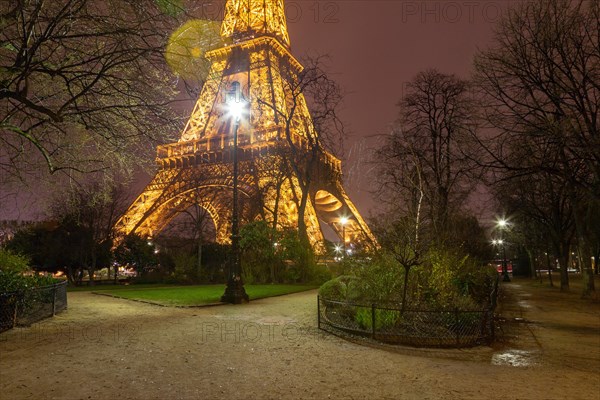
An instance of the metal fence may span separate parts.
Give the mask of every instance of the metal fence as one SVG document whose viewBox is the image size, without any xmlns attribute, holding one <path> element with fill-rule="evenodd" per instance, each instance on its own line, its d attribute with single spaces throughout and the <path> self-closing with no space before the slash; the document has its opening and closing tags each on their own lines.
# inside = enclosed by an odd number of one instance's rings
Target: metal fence
<svg viewBox="0 0 600 400">
<path fill-rule="evenodd" d="M 16 326 L 26 326 L 48 317 L 53 316 L 67 308 L 67 280 L 53 285 L 30 289 L 23 291 L 4 293 L 0 294 L 0 332 L 6 331 Z"/>
<path fill-rule="evenodd" d="M 495 336 L 494 319 L 494 310 L 496 305 L 497 287 L 497 281 L 490 296 L 490 303 L 477 310 L 461 310 L 457 308 L 440 310 L 424 309 L 403 309 L 401 305 L 391 306 L 383 306 L 375 304 L 362 304 L 326 299 L 318 296 L 318 327 L 325 330 L 329 328 L 348 333 L 370 337 L 381 342 L 407 345 L 419 347 L 466 347 L 492 342 Z"/>
</svg>

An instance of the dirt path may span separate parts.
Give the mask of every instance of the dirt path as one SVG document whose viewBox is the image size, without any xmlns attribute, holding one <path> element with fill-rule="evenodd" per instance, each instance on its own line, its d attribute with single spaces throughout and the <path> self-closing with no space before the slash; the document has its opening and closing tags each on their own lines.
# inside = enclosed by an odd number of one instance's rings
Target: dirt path
<svg viewBox="0 0 600 400">
<path fill-rule="evenodd" d="M 600 307 L 597 303 L 571 306 L 529 292 L 522 284 L 504 285 L 506 295 L 502 311 L 505 318 L 514 322 L 507 324 L 503 342 L 494 346 L 467 350 L 426 350 L 364 346 L 316 330 L 316 291 L 255 301 L 248 305 L 187 309 L 166 308 L 84 293 L 69 293 L 69 311 L 28 328 L 17 329 L 0 334 L 0 396 L 1 400 L 18 399 L 293 399 L 299 398 L 408 399 L 600 399 Z"/>
</svg>

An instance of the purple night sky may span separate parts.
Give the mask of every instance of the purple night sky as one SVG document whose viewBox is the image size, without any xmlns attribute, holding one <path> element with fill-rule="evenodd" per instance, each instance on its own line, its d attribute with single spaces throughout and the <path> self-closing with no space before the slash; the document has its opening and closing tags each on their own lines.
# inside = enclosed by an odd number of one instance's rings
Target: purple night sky
<svg viewBox="0 0 600 400">
<path fill-rule="evenodd" d="M 344 168 L 346 188 L 361 213 L 366 217 L 377 209 L 370 193 L 369 150 L 382 141 L 376 136 L 388 133 L 398 113 L 397 103 L 402 96 L 403 88 L 418 72 L 430 68 L 435 68 L 445 73 L 453 73 L 467 79 L 471 72 L 473 57 L 477 50 L 487 47 L 492 37 L 494 27 L 511 1 L 458 1 L 346 0 L 342 1 L 286 1 L 286 7 L 293 52 L 298 58 L 307 53 L 329 54 L 332 75 L 348 93 L 342 117 L 351 135 L 345 143 Z M 479 195 L 475 195 L 474 208 L 482 207 Z"/>
<path fill-rule="evenodd" d="M 286 0 L 286 12 L 293 54 L 300 59 L 307 54 L 329 56 L 329 70 L 347 94 L 341 116 L 350 135 L 345 142 L 345 152 L 342 156 L 345 184 L 348 194 L 364 217 L 376 212 L 376 204 L 371 193 L 370 150 L 382 142 L 379 136 L 388 133 L 398 113 L 397 103 L 402 96 L 403 88 L 418 72 L 430 68 L 435 68 L 445 73 L 454 73 L 463 78 L 468 78 L 471 72 L 473 57 L 478 48 L 485 48 L 490 42 L 495 24 L 513 1 L 458 1 L 344 0 L 338 1 Z M 40 194 L 22 192 L 14 202 L 6 202 L 0 211 L 0 219 L 39 219 L 35 204 Z M 198 17 L 214 19 L 223 14 L 217 2 L 210 7 L 204 7 L 205 15 Z M 471 202 L 478 213 L 486 218 L 485 205 L 481 200 L 486 197 L 475 193 Z M 149 180 L 149 176 L 134 185 L 135 196 Z M 185 112 L 189 114 L 193 106 L 191 101 Z"/>
</svg>

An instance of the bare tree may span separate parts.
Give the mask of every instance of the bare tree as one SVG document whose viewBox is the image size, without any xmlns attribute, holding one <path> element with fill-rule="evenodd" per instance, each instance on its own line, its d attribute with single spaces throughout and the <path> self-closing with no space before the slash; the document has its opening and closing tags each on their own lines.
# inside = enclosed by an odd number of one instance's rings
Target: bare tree
<svg viewBox="0 0 600 400">
<path fill-rule="evenodd" d="M 561 281 L 561 289 L 566 290 L 569 285 L 567 268 L 574 236 L 573 206 L 570 199 L 569 189 L 565 182 L 550 174 L 539 173 L 498 183 L 495 188 L 496 196 L 500 201 L 500 203 L 511 216 L 511 220 L 518 226 L 518 230 L 529 230 L 534 229 L 542 234 L 547 239 L 541 245 L 546 248 L 546 252 L 551 252 L 555 259 L 559 260 Z"/>
<path fill-rule="evenodd" d="M 487 165 L 499 174 L 499 179 L 509 180 L 540 173 L 550 174 L 563 182 L 572 205 L 574 226 L 587 282 L 585 295 L 594 290 L 591 274 L 591 240 L 588 216 L 597 205 L 600 194 L 600 141 L 598 116 L 600 109 L 600 6 L 598 1 L 537 0 L 521 3 L 503 18 L 497 30 L 492 48 L 477 54 L 475 79 L 483 92 L 485 118 L 498 133 L 488 140 L 480 140 L 488 159 Z M 569 285 L 561 285 L 564 290 Z"/>
<path fill-rule="evenodd" d="M 405 303 L 410 269 L 421 264 L 423 255 L 429 246 L 430 235 L 425 234 L 427 227 L 423 222 L 424 180 L 421 161 L 411 143 L 407 143 L 400 155 L 390 147 L 384 146 L 377 150 L 377 163 L 381 173 L 379 181 L 379 196 L 388 202 L 387 213 L 374 219 L 374 227 L 381 245 L 385 249 L 391 252 L 396 260 L 404 269 L 403 307 Z M 402 133 L 394 131 L 392 136 Z M 399 143 L 395 140 L 391 139 L 395 143 Z"/>
<path fill-rule="evenodd" d="M 440 241 L 444 240 L 448 229 L 449 215 L 465 200 L 473 185 L 473 147 L 470 137 L 475 128 L 471 98 L 468 83 L 452 75 L 445 75 L 433 69 L 419 73 L 407 86 L 408 91 L 400 103 L 401 113 L 397 126 L 376 152 L 379 168 L 380 195 L 397 203 L 396 208 L 420 218 L 420 224 L 429 224 L 431 233 Z"/>
<path fill-rule="evenodd" d="M 76 252 L 70 258 L 78 261 L 80 270 L 87 269 L 90 280 L 93 284 L 95 271 L 102 258 L 102 263 L 110 269 L 110 255 L 113 244 L 113 226 L 128 204 L 126 189 L 123 185 L 112 180 L 102 179 L 97 179 L 85 185 L 73 185 L 66 194 L 54 200 L 49 211 L 49 217 L 58 221 L 61 228 L 67 233 L 66 237 L 71 243 L 63 243 L 65 251 Z M 68 271 L 70 280 L 74 280 L 73 271 Z"/>
<path fill-rule="evenodd" d="M 188 200 L 184 203 L 187 207 L 179 212 L 160 234 L 163 238 L 176 237 L 190 240 L 194 243 L 196 252 L 196 269 L 195 274 L 197 279 L 201 279 L 202 275 L 202 252 L 204 244 L 208 242 L 212 236 L 213 241 L 216 235 L 214 223 L 209 210 L 214 202 L 219 202 L 217 194 L 213 191 L 207 190 L 195 190 L 187 194 Z"/>
<path fill-rule="evenodd" d="M 286 170 L 292 172 L 297 181 L 300 191 L 292 193 L 297 202 L 298 216 L 298 229 L 301 239 L 307 240 L 307 229 L 304 217 L 317 166 L 320 160 L 329 152 L 334 152 L 341 142 L 343 134 L 343 125 L 338 117 L 337 112 L 343 98 L 342 90 L 339 85 L 327 74 L 324 57 L 308 58 L 304 60 L 304 68 L 301 72 L 297 73 L 294 67 L 289 66 L 281 71 L 283 88 L 286 97 L 284 108 L 267 99 L 259 99 L 260 103 L 272 109 L 277 119 L 281 121 L 283 126 L 282 138 L 285 144 L 281 148 L 281 152 L 287 164 Z M 291 184 L 292 190 L 296 186 Z"/>
<path fill-rule="evenodd" d="M 163 139 L 174 120 L 167 106 L 174 95 L 174 80 L 165 67 L 163 49 L 174 19 L 161 11 L 152 0 L 134 1 L 111 0 L 99 2 L 90 0 L 2 0 L 0 22 L 0 169 L 3 183 L 25 180 L 28 174 L 45 168 L 50 174 L 66 170 L 86 172 L 109 168 L 124 169 L 130 166 L 134 154 L 146 154 L 150 139 Z"/>
</svg>

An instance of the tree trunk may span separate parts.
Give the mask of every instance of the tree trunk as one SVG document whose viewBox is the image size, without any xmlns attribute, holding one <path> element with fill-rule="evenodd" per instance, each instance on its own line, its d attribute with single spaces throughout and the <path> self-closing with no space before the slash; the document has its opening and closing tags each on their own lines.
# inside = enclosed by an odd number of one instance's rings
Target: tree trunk
<svg viewBox="0 0 600 400">
<path fill-rule="evenodd" d="M 577 247 L 578 249 L 577 254 L 579 261 L 580 271 L 583 277 L 583 286 L 582 297 L 588 299 L 595 290 L 593 272 L 591 263 L 592 251 L 591 247 L 588 244 L 588 238 L 585 227 L 586 226 L 585 219 L 582 212 L 579 207 L 575 207 L 574 212 L 575 225 L 577 236 Z M 591 210 L 589 210 L 588 217 L 590 217 Z"/>
<path fill-rule="evenodd" d="M 198 248 L 197 265 L 197 269 L 196 273 L 198 281 L 202 280 L 201 279 L 202 267 L 202 241 L 200 237 L 198 240 Z"/>
<path fill-rule="evenodd" d="M 560 268 L 560 290 L 564 292 L 568 292 L 570 288 L 569 283 L 568 267 L 569 253 L 569 246 L 562 243 L 556 248 L 556 257 L 558 260 Z"/>
<path fill-rule="evenodd" d="M 77 270 L 77 284 L 78 286 L 82 284 L 83 278 L 83 269 L 82 267 L 78 267 Z"/>
<path fill-rule="evenodd" d="M 535 250 L 532 250 L 526 249 L 529 260 L 531 277 L 532 279 L 536 279 L 537 278 L 536 259 L 536 254 Z"/>
<path fill-rule="evenodd" d="M 95 248 L 93 248 L 91 262 L 88 268 L 89 284 L 90 286 L 94 286 L 95 283 L 94 279 L 94 275 L 95 273 L 97 260 Z"/>
<path fill-rule="evenodd" d="M 282 180 L 279 180 L 276 186 L 276 191 L 274 204 L 273 215 L 272 229 L 275 231 L 277 230 L 278 220 L 278 211 L 281 194 L 281 188 L 285 179 L 280 179 Z"/>
<path fill-rule="evenodd" d="M 546 250 L 548 250 L 546 253 L 547 270 L 549 281 L 550 288 L 551 287 L 553 287 L 552 270 L 552 264 L 550 261 L 550 256 L 549 249 Z"/>
<path fill-rule="evenodd" d="M 73 267 L 71 266 L 67 266 L 66 269 L 67 278 L 69 283 L 75 286 L 77 286 L 77 283 L 74 274 Z"/>
<path fill-rule="evenodd" d="M 305 218 L 304 220 L 305 213 L 308 197 L 308 191 L 303 191 L 301 196 L 301 200 L 298 209 L 298 232 L 301 242 L 308 241 L 307 228 Z"/>
<path fill-rule="evenodd" d="M 578 245 L 578 254 L 579 262 L 581 266 L 581 271 L 583 278 L 583 285 L 582 298 L 589 298 L 595 290 L 594 276 L 592 267 L 591 252 L 589 248 L 585 242 Z"/>
<path fill-rule="evenodd" d="M 410 266 L 405 266 L 404 269 L 405 269 L 405 273 L 403 291 L 402 302 L 401 307 L 401 311 L 404 311 L 406 302 L 407 289 L 408 285 L 408 279 L 410 268 Z"/>
</svg>

